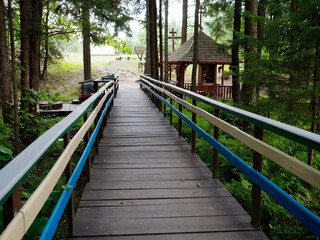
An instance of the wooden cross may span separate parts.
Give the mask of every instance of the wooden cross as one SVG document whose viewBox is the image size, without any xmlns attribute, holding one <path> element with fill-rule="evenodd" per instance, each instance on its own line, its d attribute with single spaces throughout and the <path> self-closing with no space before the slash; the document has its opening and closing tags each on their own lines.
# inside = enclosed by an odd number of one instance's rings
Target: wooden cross
<svg viewBox="0 0 320 240">
<path fill-rule="evenodd" d="M 200 6 L 199 10 L 200 18 L 200 29 L 203 30 L 202 25 L 202 14 L 207 13 L 205 11 L 201 11 L 205 9 L 204 8 L 203 6 Z"/>
<path fill-rule="evenodd" d="M 172 36 L 167 38 L 170 39 L 171 37 L 172 41 L 172 50 L 174 53 L 174 45 L 175 39 L 181 39 L 181 37 L 176 37 L 174 36 L 177 32 L 174 31 L 174 29 L 173 27 L 171 32 L 168 32 L 172 34 Z"/>
</svg>

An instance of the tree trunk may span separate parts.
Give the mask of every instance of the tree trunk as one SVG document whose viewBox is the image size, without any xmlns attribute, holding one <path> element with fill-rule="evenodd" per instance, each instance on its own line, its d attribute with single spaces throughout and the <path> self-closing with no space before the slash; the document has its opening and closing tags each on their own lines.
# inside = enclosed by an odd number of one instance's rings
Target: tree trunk
<svg viewBox="0 0 320 240">
<path fill-rule="evenodd" d="M 46 5 L 46 11 L 47 9 L 46 15 L 45 26 L 46 30 L 45 35 L 45 56 L 43 66 L 43 70 L 41 76 L 41 80 L 44 80 L 47 75 L 47 69 L 49 53 L 49 35 L 48 37 L 49 33 L 48 25 L 49 17 L 50 8 L 49 6 L 50 0 L 47 0 Z"/>
<path fill-rule="evenodd" d="M 42 31 L 42 27 L 41 23 L 42 17 L 42 0 L 32 0 L 32 22 L 31 27 L 32 30 L 30 38 L 30 47 L 29 56 L 30 70 L 29 74 L 30 82 L 30 88 L 36 91 L 40 90 L 39 89 L 40 77 L 40 47 Z M 37 110 L 37 98 L 35 97 L 33 98 L 36 100 L 34 104 L 31 104 L 31 109 L 32 113 L 36 114 Z"/>
<path fill-rule="evenodd" d="M 149 29 L 150 33 L 150 42 L 149 42 L 151 62 L 151 77 L 155 79 L 159 79 L 158 64 L 158 60 L 157 41 L 157 15 L 156 0 L 149 0 L 149 7 L 150 13 L 149 17 L 150 21 Z"/>
<path fill-rule="evenodd" d="M 16 63 L 14 37 L 13 15 L 11 3 L 11 0 L 8 0 L 8 16 L 9 20 L 10 36 L 11 59 L 11 73 L 13 85 L 14 108 L 14 154 L 16 155 L 20 152 L 19 147 L 19 140 L 19 120 L 18 99 L 18 90 L 16 74 Z"/>
<path fill-rule="evenodd" d="M 234 103 L 240 104 L 241 102 L 240 95 L 240 91 L 239 70 L 239 43 L 236 42 L 239 40 L 239 36 L 241 25 L 241 4 L 242 0 L 237 0 L 235 1 L 234 10 L 234 26 L 233 37 L 232 58 L 232 73 L 233 71 L 232 80 L 232 89 L 233 99 Z"/>
<path fill-rule="evenodd" d="M 313 90 L 311 100 L 312 116 L 311 127 L 310 131 L 314 133 L 316 133 L 318 129 L 317 128 L 317 127 L 319 123 L 319 118 L 320 114 L 319 107 L 320 98 L 319 100 L 320 84 L 320 76 L 319 72 L 320 56 L 320 38 L 318 37 L 317 36 L 316 43 L 315 63 L 314 67 L 313 88 Z M 313 166 L 313 162 L 314 150 L 310 148 L 308 154 L 308 165 Z"/>
<path fill-rule="evenodd" d="M 0 106 L 2 110 L 3 119 L 5 124 L 10 123 L 10 119 L 11 107 L 10 108 L 11 96 L 10 84 L 9 73 L 9 68 L 8 61 L 9 63 L 8 55 L 8 51 L 6 43 L 7 43 L 6 38 L 5 9 L 4 1 L 2 0 L 0 2 L 0 81 L 1 79 L 0 86 Z"/>
<path fill-rule="evenodd" d="M 146 58 L 145 69 L 144 73 L 146 74 L 150 74 L 151 76 L 151 55 L 150 50 L 151 52 L 150 43 L 150 3 L 148 3 L 152 0 L 146 0 Z"/>
<path fill-rule="evenodd" d="M 200 2 L 199 0 L 196 0 L 195 16 L 194 29 L 194 50 L 193 55 L 194 55 L 193 59 L 192 78 L 192 85 L 191 90 L 194 92 L 196 92 L 196 77 L 197 73 L 198 57 L 198 34 L 199 22 L 198 18 Z"/>
<path fill-rule="evenodd" d="M 245 43 L 245 53 L 244 68 L 245 72 L 248 72 L 254 62 L 256 58 L 256 50 L 252 42 L 254 41 L 247 40 Z M 243 103 L 243 104 L 248 105 L 249 103 L 254 101 L 255 90 L 255 86 L 252 82 L 248 82 L 246 79 L 243 83 L 241 91 L 241 95 Z M 250 17 L 246 16 L 245 19 L 245 35 L 249 36 L 251 38 L 257 38 L 257 22 Z M 254 15 L 257 15 L 258 4 L 257 0 L 245 0 L 245 10 L 250 13 Z"/>
<path fill-rule="evenodd" d="M 31 7 L 32 1 L 30 0 L 20 0 L 20 13 L 21 43 L 21 102 L 22 108 L 25 108 L 25 103 L 26 99 L 28 96 L 28 90 L 30 87 L 30 81 L 29 74 L 30 70 L 29 65 L 30 67 L 29 58 L 30 44 L 31 12 Z"/>
<path fill-rule="evenodd" d="M 165 2 L 165 82 L 168 82 L 168 0 L 164 0 Z"/>
<path fill-rule="evenodd" d="M 159 42 L 160 54 L 160 81 L 163 81 L 163 45 L 162 28 L 162 0 L 159 0 L 159 40 L 160 44 Z"/>
<path fill-rule="evenodd" d="M 183 0 L 182 13 L 182 28 L 181 43 L 182 45 L 185 41 L 186 43 L 187 37 L 187 26 L 188 10 L 188 0 Z"/>
<path fill-rule="evenodd" d="M 83 60 L 84 76 L 84 80 L 92 79 L 91 74 L 91 59 L 90 40 L 90 1 L 84 1 L 82 7 L 82 25 L 83 45 Z"/>
</svg>

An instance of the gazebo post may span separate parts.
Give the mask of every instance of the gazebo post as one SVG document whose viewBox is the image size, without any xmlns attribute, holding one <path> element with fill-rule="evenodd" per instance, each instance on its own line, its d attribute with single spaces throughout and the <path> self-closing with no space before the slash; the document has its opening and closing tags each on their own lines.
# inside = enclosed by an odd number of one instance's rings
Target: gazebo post
<svg viewBox="0 0 320 240">
<path fill-rule="evenodd" d="M 223 87 L 224 83 L 224 64 L 222 64 L 222 69 L 221 80 L 221 84 Z"/>
</svg>

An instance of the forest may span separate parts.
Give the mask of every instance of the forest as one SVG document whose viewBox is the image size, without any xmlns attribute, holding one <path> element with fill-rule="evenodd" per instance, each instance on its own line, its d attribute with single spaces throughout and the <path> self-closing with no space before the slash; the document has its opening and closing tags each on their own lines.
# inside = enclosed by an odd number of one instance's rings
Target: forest
<svg viewBox="0 0 320 240">
<path fill-rule="evenodd" d="M 232 100 L 222 100 L 227 104 L 318 134 L 320 129 L 320 0 L 209 0 L 197 1 L 159 0 L 134 1 L 124 0 L 97 0 L 93 1 L 65 0 L 52 1 L 48 0 L 0 0 L 0 167 L 3 167 L 38 137 L 61 119 L 61 117 L 51 118 L 40 116 L 37 112 L 37 103 L 41 100 L 58 100 L 68 97 L 42 86 L 56 79 L 53 66 L 58 67 L 64 56 L 63 46 L 77 38 L 81 42 L 83 61 L 80 68 L 83 80 L 93 78 L 90 47 L 92 44 L 113 46 L 124 54 L 133 52 L 132 40 L 126 41 L 118 37 L 120 31 L 130 36 L 137 33 L 131 32 L 129 22 L 142 12 L 144 17 L 142 30 L 139 34 L 143 39 L 141 44 L 146 44 L 146 64 L 144 73 L 162 81 L 168 82 L 168 56 L 171 51 L 170 46 L 169 26 L 175 26 L 182 43 L 192 36 L 196 39 L 199 28 L 199 6 L 203 9 L 202 30 L 212 37 L 221 47 L 232 55 L 232 66 L 226 74 L 232 78 Z M 317 239 L 314 235 L 266 194 L 262 193 L 262 211 L 261 227 L 270 239 Z M 316 189 L 270 161 L 263 159 L 263 174 L 287 192 L 314 213 L 320 216 L 320 192 Z M 219 178 L 230 192 L 249 213 L 251 208 L 251 193 L 252 183 L 221 156 L 219 170 Z M 269 132 L 265 132 L 264 141 L 276 148 L 320 170 L 320 154 L 312 149 Z M 49 171 L 51 165 L 62 148 L 61 143 L 55 145 L 46 155 L 37 169 L 29 175 L 22 186 L 22 202 L 26 200 L 42 179 L 42 173 Z M 252 166 L 251 150 L 226 134 L 221 134 L 220 141 Z M 204 140 L 197 138 L 196 152 L 207 165 L 211 168 L 212 149 Z M 181 25 L 168 20 L 170 5 L 181 4 L 182 14 Z M 238 121 L 224 113 L 221 118 L 249 133 L 253 132 L 253 127 L 243 121 Z M 25 239 L 34 239 L 42 230 L 48 216 L 39 219 Z M 57 196 L 52 196 L 44 211 L 48 215 L 59 194 L 64 187 L 62 183 L 56 189 Z M 199 119 L 198 124 L 202 129 L 213 134 L 213 126 Z M 183 136 L 191 142 L 191 131 L 184 127 Z M 63 222 L 57 238 L 65 239 L 65 232 Z M 192 85 L 195 89 L 196 72 L 192 72 Z M 201 108 L 213 113 L 213 109 L 200 104 Z M 191 119 L 191 112 L 184 108 L 183 112 Z M 190 15 L 188 8 L 195 9 L 195 14 Z M 178 117 L 175 116 L 173 122 L 178 126 Z M 164 60 L 164 65 L 158 63 L 159 59 Z"/>
</svg>

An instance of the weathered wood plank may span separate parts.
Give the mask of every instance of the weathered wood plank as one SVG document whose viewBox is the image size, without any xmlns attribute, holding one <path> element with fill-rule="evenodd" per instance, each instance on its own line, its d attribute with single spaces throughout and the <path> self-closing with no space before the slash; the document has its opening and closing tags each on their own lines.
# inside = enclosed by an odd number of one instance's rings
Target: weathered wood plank
<svg viewBox="0 0 320 240">
<path fill-rule="evenodd" d="M 187 180 L 183 181 L 179 180 L 163 181 L 146 181 L 142 180 L 138 181 L 120 181 L 98 182 L 89 182 L 86 186 L 85 190 L 99 190 L 103 189 L 108 190 L 114 190 L 119 189 L 123 190 L 134 189 L 178 189 L 191 188 L 191 189 L 199 187 L 204 188 L 211 188 L 215 187 L 218 188 L 222 188 L 223 186 L 219 181 L 215 181 L 212 179 L 200 180 Z"/>
<path fill-rule="evenodd" d="M 210 197 L 219 197 L 230 196 L 229 192 L 223 188 L 199 188 L 197 189 L 156 189 L 158 190 L 150 189 L 128 190 L 88 190 L 83 193 L 82 198 L 84 200 L 105 200 L 111 199 L 115 200 L 116 199 L 120 200 L 125 199 L 148 199 L 171 198 L 188 198 L 195 197 L 193 198 Z"/>
<path fill-rule="evenodd" d="M 225 231 L 250 230 L 254 230 L 250 222 L 249 216 L 245 215 L 241 215 L 237 216 L 223 216 L 201 217 L 188 217 L 166 218 L 132 219 L 101 219 L 99 224 L 95 221 L 88 221 L 84 219 L 78 219 L 78 223 L 75 232 L 75 236 L 82 234 L 86 234 L 87 236 L 100 235 L 109 235 L 142 234 L 155 234 L 178 233 L 210 232 L 216 231 L 220 232 Z"/>
<path fill-rule="evenodd" d="M 264 240 L 269 239 L 259 230 L 252 231 L 248 231 L 226 232 L 215 232 L 199 233 L 177 234 L 171 234 L 149 235 L 142 235 L 114 236 L 84 237 L 73 237 L 72 240 L 89 240 L 87 239 L 94 240 L 151 240 L 149 239 L 156 240 L 214 240 L 232 240 L 236 239 L 241 240 Z"/>
</svg>

